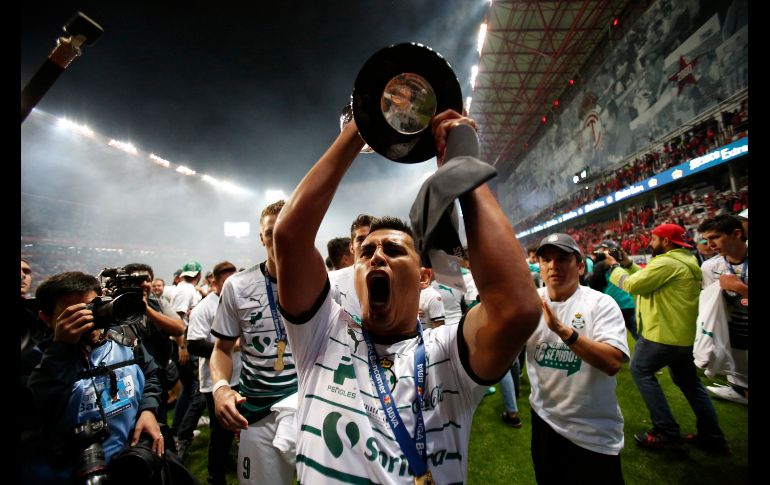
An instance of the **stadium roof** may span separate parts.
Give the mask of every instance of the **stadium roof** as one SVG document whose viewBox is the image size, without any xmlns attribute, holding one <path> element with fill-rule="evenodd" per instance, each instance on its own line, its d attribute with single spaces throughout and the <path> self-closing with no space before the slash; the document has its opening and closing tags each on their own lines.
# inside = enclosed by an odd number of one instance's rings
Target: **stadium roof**
<svg viewBox="0 0 770 485">
<path fill-rule="evenodd" d="M 553 102 L 569 95 L 570 79 L 578 83 L 597 52 L 622 36 L 623 24 L 631 10 L 637 17 L 651 2 L 630 2 L 626 0 L 543 1 L 535 0 L 516 1 L 493 2 L 488 13 L 486 39 L 480 55 L 478 71 L 470 109 L 479 126 L 481 142 L 481 159 L 488 160 L 500 170 L 510 173 L 518 164 L 543 131 L 543 115 L 547 125 L 559 108 Z"/>
</svg>

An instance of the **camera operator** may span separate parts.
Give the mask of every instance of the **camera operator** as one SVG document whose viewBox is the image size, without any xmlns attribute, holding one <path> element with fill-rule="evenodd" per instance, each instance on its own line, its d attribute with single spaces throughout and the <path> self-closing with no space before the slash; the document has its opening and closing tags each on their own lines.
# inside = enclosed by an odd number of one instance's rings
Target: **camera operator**
<svg viewBox="0 0 770 485">
<path fill-rule="evenodd" d="M 165 423 L 168 410 L 168 393 L 174 383 L 169 381 L 167 370 L 172 355 L 172 343 L 169 337 L 176 337 L 184 334 L 185 326 L 181 318 L 169 311 L 164 313 L 162 303 L 152 291 L 152 282 L 154 278 L 154 272 L 150 265 L 140 263 L 132 263 L 124 266 L 123 270 L 128 275 L 135 277 L 144 276 L 140 286 L 146 306 L 146 317 L 142 323 L 141 330 L 139 336 L 142 342 L 158 366 L 158 376 L 162 389 L 160 406 L 156 415 L 160 423 Z"/>
<path fill-rule="evenodd" d="M 150 438 L 152 451 L 159 456 L 163 454 L 164 442 L 155 414 L 159 404 L 160 386 L 155 362 L 134 335 L 130 324 L 141 318 L 144 312 L 143 303 L 137 294 L 123 294 L 115 298 L 99 297 L 102 290 L 99 279 L 81 272 L 65 272 L 53 276 L 42 283 L 36 292 L 40 318 L 53 330 L 53 339 L 40 344 L 43 354 L 41 362 L 32 372 L 28 383 L 33 396 L 32 402 L 19 403 L 25 406 L 33 406 L 46 436 L 45 453 L 24 457 L 21 464 L 21 483 L 72 483 L 78 481 L 97 483 L 106 476 L 106 464 L 128 444 L 132 446 L 138 443 L 143 433 Z"/>
<path fill-rule="evenodd" d="M 621 310 L 628 333 L 636 340 L 638 339 L 635 304 L 634 299 L 631 295 L 613 284 L 609 279 L 611 265 L 606 257 L 610 255 L 613 261 L 624 261 L 627 257 L 624 252 L 616 242 L 608 239 L 602 241 L 594 252 L 596 258 L 596 262 L 591 273 L 588 277 L 588 285 L 593 289 L 604 293 L 612 297 L 617 303 Z"/>
</svg>

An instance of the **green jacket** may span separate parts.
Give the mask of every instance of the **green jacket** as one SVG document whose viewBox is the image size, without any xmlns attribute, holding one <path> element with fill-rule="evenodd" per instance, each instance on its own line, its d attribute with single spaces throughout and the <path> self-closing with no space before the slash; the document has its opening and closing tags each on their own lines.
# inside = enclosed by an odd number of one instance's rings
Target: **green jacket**
<svg viewBox="0 0 770 485">
<path fill-rule="evenodd" d="M 639 295 L 637 310 L 637 317 L 640 332 L 644 339 L 663 344 L 682 346 L 692 346 L 695 339 L 699 297 L 702 275 L 696 259 L 687 249 L 678 248 L 652 258 L 644 269 L 633 263 L 628 270 L 618 267 L 610 274 L 610 282 L 632 295 Z"/>
</svg>

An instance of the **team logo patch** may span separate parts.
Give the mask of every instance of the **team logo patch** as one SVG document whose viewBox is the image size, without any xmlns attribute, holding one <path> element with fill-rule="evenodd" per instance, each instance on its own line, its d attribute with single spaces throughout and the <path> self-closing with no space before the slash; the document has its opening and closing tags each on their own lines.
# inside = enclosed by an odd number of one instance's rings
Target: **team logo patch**
<svg viewBox="0 0 770 485">
<path fill-rule="evenodd" d="M 547 240 L 549 242 L 554 242 L 558 240 L 558 236 L 554 234 L 554 235 L 549 236 Z"/>
<path fill-rule="evenodd" d="M 578 329 L 583 329 L 585 326 L 585 321 L 584 316 L 580 313 L 576 313 L 573 318 L 571 324 L 573 328 Z"/>
</svg>

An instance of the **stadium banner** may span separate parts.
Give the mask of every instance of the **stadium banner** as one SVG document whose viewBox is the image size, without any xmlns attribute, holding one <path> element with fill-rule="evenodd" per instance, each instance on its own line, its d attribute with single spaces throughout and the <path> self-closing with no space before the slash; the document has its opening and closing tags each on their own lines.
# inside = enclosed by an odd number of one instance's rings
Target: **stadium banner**
<svg viewBox="0 0 770 485">
<path fill-rule="evenodd" d="M 597 199 L 573 210 L 569 211 L 517 234 L 518 239 L 541 231 L 555 225 L 560 224 L 598 209 L 604 208 L 619 202 L 653 190 L 665 185 L 686 177 L 712 168 L 739 157 L 748 154 L 748 137 L 744 137 L 729 144 L 666 170 L 644 180 Z"/>
</svg>

